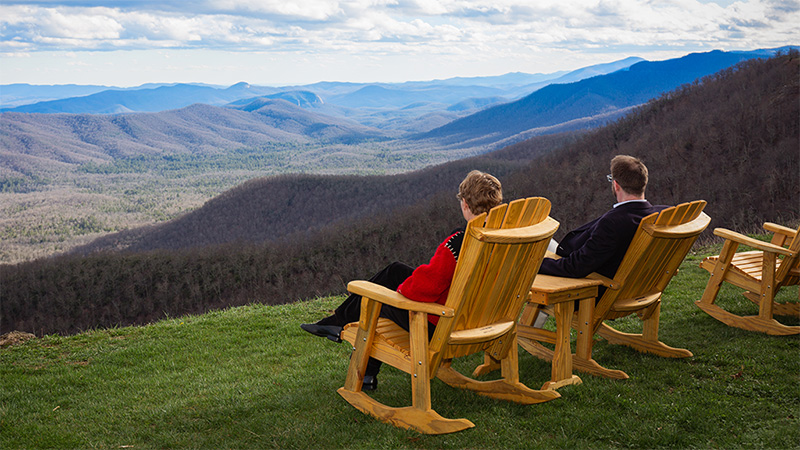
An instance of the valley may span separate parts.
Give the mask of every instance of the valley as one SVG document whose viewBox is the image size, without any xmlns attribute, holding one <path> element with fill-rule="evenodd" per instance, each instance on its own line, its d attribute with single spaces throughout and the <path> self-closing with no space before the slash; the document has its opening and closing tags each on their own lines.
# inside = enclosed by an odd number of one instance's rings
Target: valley
<svg viewBox="0 0 800 450">
<path fill-rule="evenodd" d="M 255 178 L 293 173 L 329 175 L 353 174 L 362 175 L 394 174 L 411 171 L 446 161 L 447 156 L 408 150 L 392 151 L 386 144 L 331 145 L 313 144 L 276 145 L 255 149 L 242 149 L 228 153 L 211 155 L 166 155 L 117 158 L 110 163 L 54 164 L 38 169 L 36 180 L 8 177 L 0 198 L 0 264 L 13 264 L 67 251 L 106 234 L 164 222 L 200 207 L 209 200 L 236 186 Z M 464 153 L 452 153 L 457 158 Z"/>
<path fill-rule="evenodd" d="M 206 202 L 249 180 L 287 174 L 345 175 L 395 175 L 486 154 L 538 136 L 584 133 L 623 118 L 652 98 L 742 61 L 762 57 L 783 49 L 767 51 L 701 53 L 667 61 L 651 62 L 636 58 L 555 74 L 509 74 L 497 77 L 467 78 L 393 84 L 319 83 L 310 86 L 262 87 L 241 83 L 223 89 L 207 86 L 177 85 L 145 86 L 140 89 L 108 89 L 86 86 L 81 97 L 57 98 L 80 91 L 78 87 L 36 89 L 30 86 L 5 86 L 3 92 L 4 112 L 0 113 L 0 264 L 15 264 L 68 251 L 104 235 L 163 223 L 202 207 Z M 543 154 L 560 148 L 555 144 L 537 151 Z"/>
</svg>

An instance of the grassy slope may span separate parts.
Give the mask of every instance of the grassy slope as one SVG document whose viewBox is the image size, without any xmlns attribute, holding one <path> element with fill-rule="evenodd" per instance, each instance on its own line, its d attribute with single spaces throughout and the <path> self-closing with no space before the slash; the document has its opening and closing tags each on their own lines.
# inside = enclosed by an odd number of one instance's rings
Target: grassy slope
<svg viewBox="0 0 800 450">
<path fill-rule="evenodd" d="M 665 294 L 660 337 L 667 343 L 692 350 L 695 357 L 673 361 L 601 342 L 595 346 L 595 358 L 606 366 L 624 369 L 632 379 L 618 382 L 582 374 L 583 385 L 561 388 L 562 398 L 544 404 L 525 406 L 488 399 L 452 388 L 437 380 L 432 383 L 434 408 L 447 417 L 467 417 L 477 425 L 474 429 L 448 436 L 423 436 L 377 422 L 346 404 L 334 391 L 343 384 L 349 353 L 346 346 L 311 337 L 300 330 L 297 324 L 322 318 L 342 300 L 338 297 L 275 307 L 252 305 L 203 315 L 164 320 L 148 326 L 98 330 L 68 337 L 49 336 L 0 351 L 0 448 L 27 448 L 599 448 L 699 447 L 704 448 L 796 448 L 800 436 L 800 336 L 776 337 L 726 327 L 693 306 L 707 281 L 707 273 L 697 267 L 700 257 L 690 255 Z M 400 407 L 410 402 L 410 383 L 403 373 L 387 366 L 382 372 L 377 399 Z M 536 388 L 549 377 L 549 365 L 521 351 L 520 368 L 522 382 Z M 720 299 L 743 312 L 755 310 L 732 288 L 725 288 Z M 468 373 L 480 360 L 474 356 L 456 364 L 456 368 Z M 797 301 L 797 287 L 782 290 L 781 301 Z M 636 326 L 631 318 L 616 321 L 623 330 Z"/>
</svg>

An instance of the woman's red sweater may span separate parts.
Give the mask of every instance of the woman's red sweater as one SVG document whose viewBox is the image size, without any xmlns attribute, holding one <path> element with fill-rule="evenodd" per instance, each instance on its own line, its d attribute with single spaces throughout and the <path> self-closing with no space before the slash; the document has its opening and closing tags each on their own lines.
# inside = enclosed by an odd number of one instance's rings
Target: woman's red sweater
<svg viewBox="0 0 800 450">
<path fill-rule="evenodd" d="M 451 235 L 437 247 L 436 251 L 428 264 L 424 264 L 416 268 L 408 278 L 397 288 L 397 292 L 411 300 L 422 302 L 445 304 L 452 281 L 465 231 L 459 230 Z M 439 316 L 428 314 L 428 321 L 435 325 L 439 322 Z"/>
</svg>

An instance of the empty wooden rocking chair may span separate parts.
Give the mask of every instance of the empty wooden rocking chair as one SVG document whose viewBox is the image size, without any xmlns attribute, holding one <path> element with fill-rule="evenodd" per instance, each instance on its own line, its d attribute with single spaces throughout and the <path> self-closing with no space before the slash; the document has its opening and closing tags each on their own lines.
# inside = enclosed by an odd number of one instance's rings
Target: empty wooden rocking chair
<svg viewBox="0 0 800 450">
<path fill-rule="evenodd" d="M 694 303 L 701 309 L 718 320 L 730 326 L 775 335 L 789 335 L 800 334 L 800 326 L 790 326 L 782 324 L 773 318 L 773 314 L 800 317 L 800 303 L 778 303 L 773 300 L 780 287 L 797 285 L 800 278 L 800 227 L 795 230 L 772 223 L 764 223 L 764 229 L 773 233 L 771 243 L 763 242 L 723 228 L 714 229 L 714 234 L 726 239 L 719 256 L 705 258 L 699 266 L 709 272 L 711 276 L 701 299 Z M 758 315 L 740 316 L 725 310 L 714 303 L 723 282 L 745 289 L 744 296 L 760 306 Z M 736 253 L 737 248 L 741 243 L 757 250 Z"/>
</svg>

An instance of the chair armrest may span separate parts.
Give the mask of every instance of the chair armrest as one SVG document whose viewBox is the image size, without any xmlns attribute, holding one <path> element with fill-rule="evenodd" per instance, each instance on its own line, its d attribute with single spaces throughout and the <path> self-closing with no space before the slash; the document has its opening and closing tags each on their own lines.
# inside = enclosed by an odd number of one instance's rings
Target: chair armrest
<svg viewBox="0 0 800 450">
<path fill-rule="evenodd" d="M 395 291 L 371 282 L 363 280 L 356 280 L 350 282 L 347 287 L 349 292 L 378 301 L 380 303 L 390 305 L 404 310 L 427 313 L 443 317 L 454 317 L 454 309 L 435 303 L 419 302 L 408 299 Z"/>
<path fill-rule="evenodd" d="M 617 290 L 622 288 L 622 283 L 609 278 L 604 276 L 597 273 L 592 273 L 585 277 L 591 279 L 600 280 L 606 288 Z"/>
<path fill-rule="evenodd" d="M 771 232 L 775 234 L 780 234 L 786 236 L 791 239 L 795 237 L 797 230 L 792 229 L 781 225 L 769 222 L 765 222 L 762 227 L 767 231 Z"/>
<path fill-rule="evenodd" d="M 724 228 L 715 228 L 714 234 L 728 240 L 749 246 L 762 251 L 770 253 L 775 253 L 787 256 L 792 256 L 793 252 L 785 248 L 769 243 L 758 240 Z"/>
</svg>

